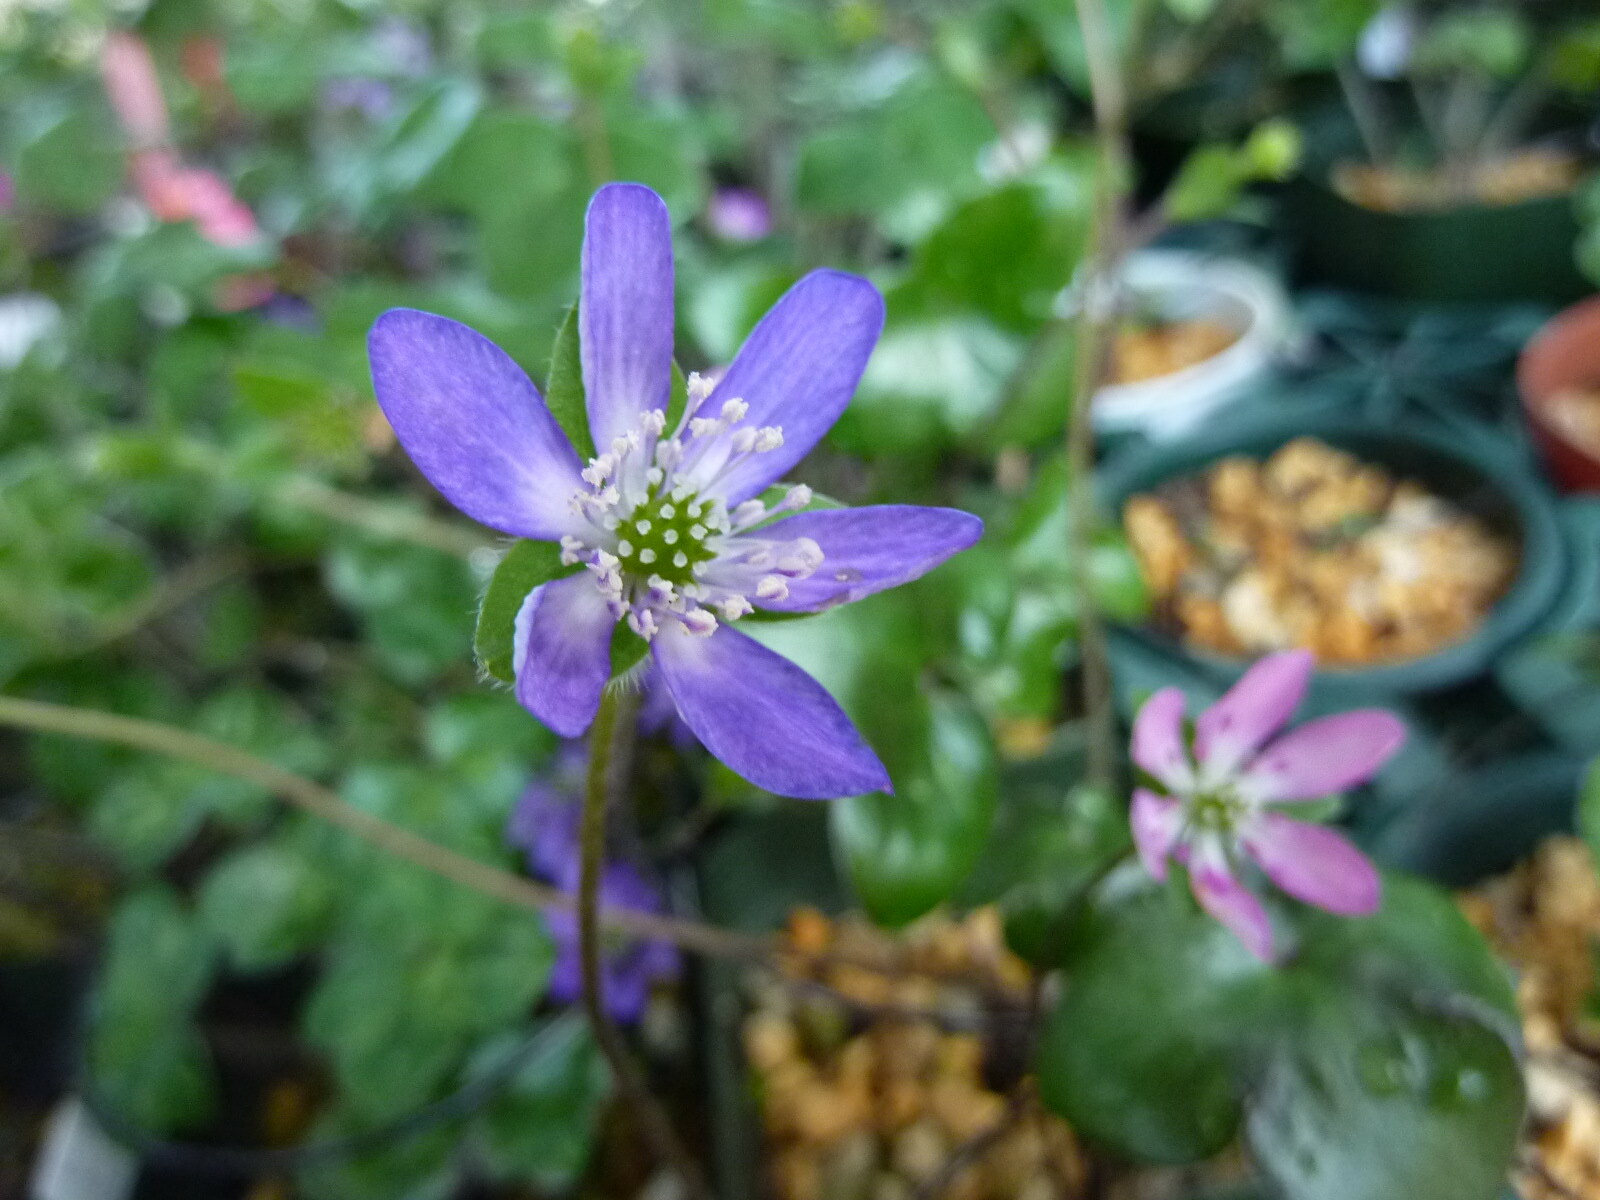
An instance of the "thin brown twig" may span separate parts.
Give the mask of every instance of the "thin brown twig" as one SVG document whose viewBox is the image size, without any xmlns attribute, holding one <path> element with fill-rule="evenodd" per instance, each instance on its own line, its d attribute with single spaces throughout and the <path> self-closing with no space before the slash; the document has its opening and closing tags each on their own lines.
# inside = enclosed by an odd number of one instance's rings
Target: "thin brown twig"
<svg viewBox="0 0 1600 1200">
<path fill-rule="evenodd" d="M 328 519 L 355 527 L 378 537 L 406 541 L 464 559 L 494 544 L 489 536 L 470 526 L 429 516 L 389 502 L 337 489 L 309 476 L 296 476 L 282 485 L 275 494 L 280 500 Z"/>
<path fill-rule="evenodd" d="M 941 1165 L 938 1171 L 923 1182 L 913 1194 L 913 1200 L 939 1200 L 959 1179 L 964 1172 L 977 1164 L 1008 1135 L 1027 1113 L 1030 1107 L 1031 1090 L 1025 1081 L 1012 1090 L 1005 1110 L 993 1124 L 971 1136 L 957 1146 Z"/>
<path fill-rule="evenodd" d="M 69 653 L 76 656 L 102 649 L 129 636 L 148 624 L 229 579 L 246 571 L 249 565 L 247 558 L 239 553 L 226 553 L 213 557 L 202 557 L 183 564 L 159 581 L 143 600 L 95 631 L 86 639 L 73 645 Z"/>
<path fill-rule="evenodd" d="M 459 853 L 344 802 L 334 791 L 240 749 L 168 725 L 110 713 L 0 695 L 0 725 L 116 743 L 181 759 L 260 785 L 308 813 L 341 828 L 381 850 L 483 894 L 520 907 L 545 910 L 574 911 L 575 899 L 564 892 Z M 758 961 L 772 957 L 778 948 L 774 939 L 742 934 L 679 918 L 622 909 L 606 909 L 601 920 L 606 929 L 634 937 L 668 941 L 692 951 L 713 956 Z"/>
<path fill-rule="evenodd" d="M 457 852 L 344 802 L 333 790 L 236 747 L 162 723 L 89 709 L 0 695 L 0 726 L 114 743 L 187 761 L 259 785 L 305 812 L 338 827 L 381 850 L 481 894 L 524 909 L 576 912 L 576 899 L 568 893 Z M 791 969 L 820 970 L 838 964 L 884 974 L 939 979 L 966 978 L 962 974 L 912 966 L 901 955 L 797 950 L 778 936 L 743 933 L 680 917 L 616 908 L 603 909 L 599 920 L 606 931 L 633 938 L 666 941 L 692 953 L 770 966 L 781 961 Z"/>
</svg>

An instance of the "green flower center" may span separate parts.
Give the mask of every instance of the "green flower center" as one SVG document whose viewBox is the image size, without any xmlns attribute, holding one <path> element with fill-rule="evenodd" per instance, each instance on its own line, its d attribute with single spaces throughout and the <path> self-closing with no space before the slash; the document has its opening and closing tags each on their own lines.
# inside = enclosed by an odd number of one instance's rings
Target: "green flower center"
<svg viewBox="0 0 1600 1200">
<path fill-rule="evenodd" d="M 726 524 L 719 506 L 691 495 L 676 499 L 672 491 L 664 495 L 653 486 L 646 498 L 618 525 L 616 554 L 624 574 L 646 579 L 655 574 L 679 588 L 693 582 L 695 567 L 715 557 L 705 542 Z"/>
<path fill-rule="evenodd" d="M 1190 823 L 1195 830 L 1222 833 L 1231 833 L 1248 811 L 1244 800 L 1229 788 L 1206 793 L 1196 797 L 1191 801 L 1188 813 Z"/>
</svg>

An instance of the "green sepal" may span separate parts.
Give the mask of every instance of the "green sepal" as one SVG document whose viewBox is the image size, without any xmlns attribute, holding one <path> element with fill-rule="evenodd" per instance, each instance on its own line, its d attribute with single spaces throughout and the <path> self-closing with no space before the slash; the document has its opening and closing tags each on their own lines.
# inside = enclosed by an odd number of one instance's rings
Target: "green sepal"
<svg viewBox="0 0 1600 1200">
<path fill-rule="evenodd" d="M 611 676 L 613 680 L 622 676 L 639 664 L 648 653 L 649 643 L 637 634 L 623 621 L 619 621 L 615 626 L 610 645 Z"/>
<path fill-rule="evenodd" d="M 582 460 L 587 461 L 596 456 L 586 408 L 586 397 L 582 372 L 578 309 L 575 303 L 567 312 L 558 330 L 553 347 L 545 397 L 546 403 L 552 415 L 566 434 Z"/>
<path fill-rule="evenodd" d="M 686 377 L 677 363 L 673 361 L 671 368 L 671 382 L 668 403 L 665 414 L 665 425 L 666 435 L 670 436 L 681 420 L 687 405 L 688 393 Z"/>
<path fill-rule="evenodd" d="M 582 372 L 578 308 L 575 303 L 568 309 L 558 330 L 553 347 L 545 397 L 548 408 L 573 445 L 582 460 L 587 461 L 597 455 L 586 407 L 586 394 Z M 687 380 L 675 360 L 671 366 L 671 382 L 665 418 L 667 431 L 675 429 L 687 405 Z"/>
<path fill-rule="evenodd" d="M 480 668 L 495 678 L 508 683 L 515 680 L 513 653 L 516 616 L 529 593 L 537 587 L 554 579 L 575 573 L 580 567 L 563 565 L 560 560 L 561 549 L 555 543 L 529 540 L 516 541 L 494 570 L 480 606 L 474 639 L 474 649 Z"/>
</svg>

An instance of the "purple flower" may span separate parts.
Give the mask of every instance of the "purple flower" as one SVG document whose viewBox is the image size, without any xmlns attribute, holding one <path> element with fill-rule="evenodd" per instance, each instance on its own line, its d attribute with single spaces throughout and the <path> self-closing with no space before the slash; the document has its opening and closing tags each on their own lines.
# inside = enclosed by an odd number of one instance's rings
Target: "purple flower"
<svg viewBox="0 0 1600 1200">
<path fill-rule="evenodd" d="M 571 794 L 547 783 L 535 782 L 526 789 L 507 823 L 506 840 L 527 853 L 530 873 L 572 895 L 579 889 L 581 806 Z M 607 1010 L 618 1023 L 633 1023 L 643 1014 L 653 984 L 677 977 L 680 967 L 678 952 L 669 942 L 628 938 L 609 941 L 602 948 L 602 990 Z M 578 918 L 573 912 L 548 912 L 545 918 L 557 951 L 549 982 L 549 996 L 558 1003 L 576 1003 L 583 996 Z M 663 911 L 661 893 L 632 865 L 615 860 L 604 866 L 598 888 L 601 910 L 627 909 L 653 913 Z"/>
<path fill-rule="evenodd" d="M 1242 860 L 1251 859 L 1279 888 L 1304 902 L 1344 916 L 1368 915 L 1380 906 L 1381 883 L 1373 865 L 1335 830 L 1283 816 L 1276 806 L 1323 798 L 1368 780 L 1400 746 L 1406 733 L 1400 719 L 1383 710 L 1359 710 L 1314 720 L 1264 745 L 1286 723 L 1304 696 L 1315 663 L 1311 653 L 1290 650 L 1263 658 L 1195 722 L 1192 757 L 1184 742 L 1184 694 L 1177 688 L 1161 689 L 1144 704 L 1134 723 L 1131 752 L 1134 762 L 1165 788 L 1167 796 L 1141 787 L 1134 792 L 1130 818 L 1138 855 L 1151 876 L 1164 880 L 1170 856 L 1186 865 L 1196 900 L 1262 960 L 1274 960 L 1273 928 L 1261 903 L 1236 875 Z"/>
<path fill-rule="evenodd" d="M 712 231 L 720 238 L 734 242 L 753 242 L 767 237 L 772 231 L 772 219 L 769 205 L 760 193 L 747 188 L 728 187 L 717 189 L 710 198 L 706 212 L 706 219 Z"/>
<path fill-rule="evenodd" d="M 813 497 L 803 485 L 769 492 L 842 415 L 882 327 L 883 301 L 868 281 L 834 271 L 814 271 L 796 284 L 758 324 L 719 383 L 690 378 L 686 410 L 672 429 L 665 423 L 673 360 L 673 261 L 668 211 L 656 193 L 636 184 L 613 184 L 599 190 L 588 210 L 578 320 L 588 422 L 599 454 L 585 466 L 531 381 L 502 350 L 466 326 L 416 310 L 394 309 L 379 318 L 368 340 L 376 395 L 398 438 L 424 475 L 464 514 L 512 536 L 559 542 L 569 573 L 531 591 L 515 622 L 516 693 L 522 704 L 558 734 L 577 737 L 591 724 L 610 676 L 612 635 L 619 620 L 649 642 L 655 672 L 685 722 L 710 752 L 762 789 L 801 798 L 830 798 L 892 789 L 885 768 L 829 694 L 798 667 L 736 630 L 734 622 L 758 608 L 775 613 L 817 612 L 914 579 L 978 539 L 983 523 L 957 510 L 906 506 L 806 509 Z"/>
<path fill-rule="evenodd" d="M 365 76 L 343 76 L 330 79 L 324 84 L 321 93 L 321 105 L 331 113 L 358 112 L 372 122 L 381 121 L 391 113 L 396 102 L 393 86 L 381 79 Z"/>
</svg>

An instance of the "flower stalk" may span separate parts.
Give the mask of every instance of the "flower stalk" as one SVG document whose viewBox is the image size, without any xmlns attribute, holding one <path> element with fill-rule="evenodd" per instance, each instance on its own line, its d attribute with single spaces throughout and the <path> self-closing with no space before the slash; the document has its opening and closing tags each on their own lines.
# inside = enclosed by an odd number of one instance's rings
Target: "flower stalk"
<svg viewBox="0 0 1600 1200">
<path fill-rule="evenodd" d="M 600 903 L 600 884 L 606 858 L 606 817 L 612 796 L 618 794 L 630 768 L 639 699 L 637 691 L 615 685 L 605 690 L 591 730 L 590 753 L 580 827 L 580 870 L 577 902 L 583 1004 L 597 1045 L 609 1064 L 623 1103 L 629 1107 L 654 1153 L 678 1174 L 689 1197 L 710 1198 L 697 1164 L 677 1136 L 665 1111 L 650 1093 L 648 1084 L 609 1014 L 605 1001 Z"/>
<path fill-rule="evenodd" d="M 1070 495 L 1069 549 L 1078 596 L 1083 701 L 1089 734 L 1086 779 L 1090 785 L 1108 791 L 1115 779 L 1117 752 L 1110 671 L 1103 618 L 1094 600 L 1091 558 L 1096 515 L 1092 481 L 1095 444 L 1092 420 L 1092 400 L 1102 381 L 1116 315 L 1117 283 L 1127 244 L 1126 204 L 1131 158 L 1128 147 L 1126 90 L 1120 61 L 1101 0 L 1075 0 L 1088 64 L 1097 147 L 1095 202 L 1083 275 L 1076 333 L 1074 393 L 1067 428 L 1066 446 Z"/>
</svg>

